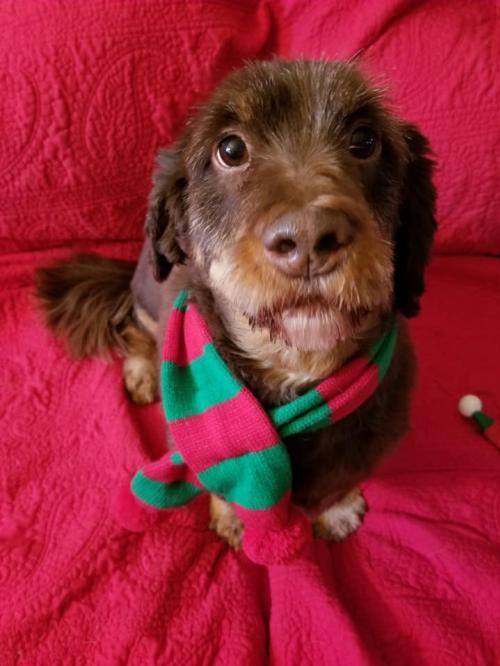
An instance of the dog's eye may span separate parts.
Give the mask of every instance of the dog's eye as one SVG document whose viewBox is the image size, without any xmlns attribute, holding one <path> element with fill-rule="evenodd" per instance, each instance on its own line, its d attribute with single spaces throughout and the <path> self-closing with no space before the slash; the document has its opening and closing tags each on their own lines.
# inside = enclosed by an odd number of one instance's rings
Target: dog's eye
<svg viewBox="0 0 500 666">
<path fill-rule="evenodd" d="M 248 161 L 248 151 L 245 143 L 238 135 L 231 135 L 224 138 L 218 145 L 217 156 L 224 166 L 229 167 L 237 167 L 242 165 Z"/>
<path fill-rule="evenodd" d="M 350 153 L 355 157 L 359 159 L 366 159 L 372 156 L 377 146 L 378 138 L 376 133 L 371 128 L 362 126 L 354 130 L 351 136 L 349 148 Z"/>
</svg>

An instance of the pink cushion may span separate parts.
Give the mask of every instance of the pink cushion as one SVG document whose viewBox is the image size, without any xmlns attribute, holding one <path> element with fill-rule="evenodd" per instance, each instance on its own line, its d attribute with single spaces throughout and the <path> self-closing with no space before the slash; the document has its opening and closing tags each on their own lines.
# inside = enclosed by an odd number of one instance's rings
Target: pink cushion
<svg viewBox="0 0 500 666">
<path fill-rule="evenodd" d="M 204 2 L 193 0 L 177 2 L 127 0 L 120 3 L 95 3 L 84 0 L 50 5 L 27 0 L 13 10 L 5 9 L 0 49 L 2 92 L 0 107 L 0 249 L 28 249 L 96 240 L 140 238 L 155 149 L 172 141 L 181 127 L 191 106 L 203 98 L 221 76 L 245 58 L 268 57 L 275 51 L 290 56 L 350 57 L 360 52 L 367 69 L 387 79 L 401 115 L 418 123 L 431 140 L 438 160 L 439 220 L 438 249 L 446 251 L 500 252 L 500 190 L 497 186 L 500 136 L 497 108 L 500 90 L 500 23 L 495 17 L 497 3 L 456 0 L 451 10 L 449 2 L 416 3 L 408 0 L 310 2 L 306 0 L 285 0 L 268 4 L 263 0 Z"/>
</svg>

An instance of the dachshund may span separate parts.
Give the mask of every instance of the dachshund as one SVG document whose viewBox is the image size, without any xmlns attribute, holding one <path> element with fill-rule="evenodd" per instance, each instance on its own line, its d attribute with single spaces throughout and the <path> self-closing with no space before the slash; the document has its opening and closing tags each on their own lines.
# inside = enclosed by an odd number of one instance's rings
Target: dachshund
<svg viewBox="0 0 500 666">
<path fill-rule="evenodd" d="M 236 377 L 251 390 L 266 409 L 295 399 L 372 346 L 396 316 L 399 336 L 390 368 L 377 390 L 351 415 L 317 432 L 291 436 L 285 442 L 292 466 L 292 499 L 312 520 L 317 535 L 338 541 L 358 528 L 367 507 L 358 486 L 407 431 L 416 360 L 404 320 L 418 314 L 435 230 L 435 191 L 429 143 L 416 127 L 397 118 L 388 108 L 382 92 L 365 78 L 355 63 L 279 59 L 252 63 L 230 75 L 195 113 L 174 145 L 159 152 L 145 225 L 145 242 L 137 264 L 86 255 L 37 271 L 37 288 L 48 326 L 67 340 L 74 357 L 118 353 L 124 357 L 124 384 L 133 402 L 145 404 L 158 398 L 159 353 L 173 301 L 181 289 L 190 289 L 215 341 L 216 347 Z M 226 501 L 211 496 L 211 526 L 234 548 L 240 544 L 244 526 Z"/>
</svg>

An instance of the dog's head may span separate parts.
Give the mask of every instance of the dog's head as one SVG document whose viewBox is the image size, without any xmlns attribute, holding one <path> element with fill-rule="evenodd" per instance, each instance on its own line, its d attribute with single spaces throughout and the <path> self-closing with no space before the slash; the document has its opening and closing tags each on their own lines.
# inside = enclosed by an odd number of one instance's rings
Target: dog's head
<svg viewBox="0 0 500 666">
<path fill-rule="evenodd" d="M 423 277 L 435 229 L 435 191 L 431 180 L 432 168 L 426 139 L 412 126 L 398 120 L 385 109 L 379 92 L 368 84 L 353 64 L 303 61 L 277 61 L 253 64 L 229 76 L 190 122 L 183 136 L 172 149 L 161 152 L 147 219 L 147 232 L 152 240 L 155 275 L 164 280 L 173 264 L 188 259 L 215 296 L 246 315 L 252 325 L 268 329 L 272 337 L 280 337 L 296 348 L 310 350 L 332 347 L 336 340 L 353 335 L 369 313 L 384 313 L 393 309 L 408 317 L 417 314 L 424 287 Z"/>
</svg>

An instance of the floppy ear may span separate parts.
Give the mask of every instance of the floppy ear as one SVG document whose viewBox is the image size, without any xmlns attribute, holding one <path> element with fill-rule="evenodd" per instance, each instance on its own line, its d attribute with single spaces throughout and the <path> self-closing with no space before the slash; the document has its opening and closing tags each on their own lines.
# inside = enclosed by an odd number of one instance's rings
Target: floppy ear
<svg viewBox="0 0 500 666">
<path fill-rule="evenodd" d="M 159 281 L 165 280 L 174 264 L 183 262 L 186 256 L 178 243 L 178 236 L 182 228 L 185 215 L 183 195 L 187 183 L 178 151 L 174 149 L 160 150 L 157 159 L 158 166 L 153 177 L 153 188 L 149 197 L 149 204 L 146 219 L 146 232 L 151 245 L 151 260 L 155 278 Z"/>
<path fill-rule="evenodd" d="M 434 163 L 429 157 L 430 148 L 427 140 L 413 125 L 404 125 L 403 130 L 409 153 L 403 189 L 399 209 L 399 225 L 395 237 L 395 308 L 408 318 L 418 314 L 420 307 L 420 298 L 424 291 L 424 271 L 429 260 L 435 231 L 437 227 L 435 217 L 436 191 L 432 181 Z"/>
</svg>

